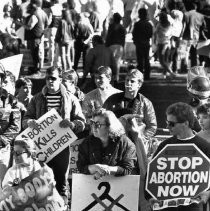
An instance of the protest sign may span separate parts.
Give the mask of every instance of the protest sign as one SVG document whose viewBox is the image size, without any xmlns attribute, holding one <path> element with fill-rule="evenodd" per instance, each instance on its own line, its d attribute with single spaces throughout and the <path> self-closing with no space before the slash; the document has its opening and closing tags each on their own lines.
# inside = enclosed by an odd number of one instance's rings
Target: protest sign
<svg viewBox="0 0 210 211">
<path fill-rule="evenodd" d="M 169 207 L 171 206 L 188 205 L 195 202 L 190 199 L 195 196 L 201 192 L 209 189 L 210 185 L 209 168 L 210 170 L 210 161 L 208 157 L 194 144 L 171 144 L 165 146 L 151 161 L 148 166 L 146 182 L 146 189 L 152 197 L 163 201 L 163 205 Z"/>
<path fill-rule="evenodd" d="M 78 210 L 89 211 L 93 211 L 111 210 L 113 211 L 122 210 L 128 211 L 126 210 L 138 211 L 139 185 L 140 175 L 124 176 L 121 177 L 107 176 L 99 180 L 94 180 L 93 175 L 73 174 L 72 189 L 72 203 L 71 210 L 75 211 Z"/>
<path fill-rule="evenodd" d="M 44 165 L 40 170 L 35 172 L 31 175 L 23 180 L 16 186 L 12 186 L 10 191 L 6 191 L 8 192 L 0 195 L 0 211 L 34 211 L 32 210 L 41 211 L 64 211 L 64 202 L 58 193 L 54 185 L 53 179 L 47 168 Z"/>
<path fill-rule="evenodd" d="M 79 173 L 79 170 L 78 170 L 76 162 L 77 162 L 78 158 L 78 149 L 79 145 L 83 142 L 84 139 L 78 139 L 80 140 L 75 140 L 70 146 L 71 155 L 70 156 L 70 165 L 69 178 L 72 178 L 72 173 Z"/>
<path fill-rule="evenodd" d="M 5 71 L 9 71 L 15 76 L 16 80 L 18 79 L 19 75 L 22 62 L 23 56 L 23 54 L 19 54 L 17 55 L 11 56 L 0 60 L 0 62 L 3 66 L 5 69 Z"/>
<path fill-rule="evenodd" d="M 76 135 L 74 134 L 70 128 L 71 127 L 65 128 L 60 128 L 59 123 L 60 123 L 62 119 L 55 109 L 52 109 L 49 111 L 37 120 L 38 126 L 38 128 L 33 128 L 35 129 L 28 128 L 18 135 L 18 137 L 28 137 L 31 139 L 33 139 L 36 146 L 37 154 L 38 159 L 45 162 L 48 162 L 54 157 L 67 147 L 74 141 L 77 139 Z"/>
</svg>

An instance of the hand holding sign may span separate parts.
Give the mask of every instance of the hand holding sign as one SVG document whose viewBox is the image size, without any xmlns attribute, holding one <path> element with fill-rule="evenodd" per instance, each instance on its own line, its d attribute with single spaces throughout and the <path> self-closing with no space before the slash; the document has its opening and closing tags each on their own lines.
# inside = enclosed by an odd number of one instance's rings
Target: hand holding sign
<svg viewBox="0 0 210 211">
<path fill-rule="evenodd" d="M 202 202 L 206 202 L 210 196 L 210 194 L 208 190 L 210 185 L 209 168 L 210 159 L 194 144 L 169 144 L 164 147 L 152 160 L 149 164 L 147 174 L 146 189 L 149 194 L 154 198 L 163 202 L 161 206 L 162 208 L 156 206 L 157 209 L 162 209 L 166 207 L 177 207 L 180 205 L 188 205 L 194 203 Z"/>
<path fill-rule="evenodd" d="M 75 127 L 74 123 L 69 120 L 71 119 L 66 119 L 68 118 L 61 120 L 61 123 L 60 121 L 59 126 L 62 128 L 66 128 L 70 127 L 71 130 L 72 128 L 72 131 Z"/>
<path fill-rule="evenodd" d="M 35 121 L 37 120 L 31 119 L 30 120 L 29 119 L 27 123 L 29 128 L 34 129 L 38 129 L 38 123 Z"/>
<path fill-rule="evenodd" d="M 200 193 L 194 197 L 192 198 L 194 199 L 198 201 L 200 202 L 198 203 L 204 203 L 205 205 L 210 198 L 210 191 L 204 191 Z"/>
<path fill-rule="evenodd" d="M 94 165 L 89 165 L 88 167 L 90 174 L 93 174 L 94 175 L 94 179 L 98 179 L 103 176 L 107 175 L 111 175 L 110 174 L 109 166 L 108 165 L 98 164 L 92 164 Z"/>
</svg>

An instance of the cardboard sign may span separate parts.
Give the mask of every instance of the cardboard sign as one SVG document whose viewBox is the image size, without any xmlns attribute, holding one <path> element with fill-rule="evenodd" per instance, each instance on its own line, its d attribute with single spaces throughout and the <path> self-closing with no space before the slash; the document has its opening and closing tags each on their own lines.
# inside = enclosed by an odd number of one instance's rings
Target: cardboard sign
<svg viewBox="0 0 210 211">
<path fill-rule="evenodd" d="M 20 136 L 24 137 L 28 137 L 34 140 L 36 146 L 38 159 L 45 162 L 48 162 L 67 147 L 74 141 L 78 138 L 76 136 L 70 128 L 60 128 L 59 125 L 62 119 L 55 109 L 51 109 L 51 110 L 37 120 L 38 125 L 38 129 L 34 128 L 35 129 L 28 128 L 18 135 L 18 137 Z"/>
<path fill-rule="evenodd" d="M 9 71 L 15 76 L 16 80 L 18 79 L 20 71 L 21 63 L 22 65 L 23 54 L 19 54 L 17 55 L 11 56 L 0 60 L 0 63 L 4 66 L 5 70 L 5 71 Z"/>
<path fill-rule="evenodd" d="M 128 211 L 128 210 L 137 211 L 138 209 L 139 189 L 139 185 L 140 175 L 125 176 L 119 177 L 110 176 L 104 177 L 99 180 L 94 180 L 93 175 L 73 174 L 72 189 L 72 203 L 71 210 L 96 211 L 110 210 L 115 211 L 123 210 Z"/>
<path fill-rule="evenodd" d="M 53 211 L 64 211 L 64 204 L 63 200 L 58 193 L 56 189 L 52 180 L 54 178 L 50 178 L 49 173 L 45 167 L 43 167 L 38 171 L 21 181 L 19 185 L 11 187 L 11 191 L 7 193 L 1 194 L 0 199 L 0 211 L 25 211 L 40 210 L 44 211 L 48 210 Z"/>
<path fill-rule="evenodd" d="M 21 48 L 20 51 L 21 54 L 23 54 L 23 58 L 22 65 L 24 67 L 33 67 L 34 66 L 33 59 L 31 54 L 31 50 L 29 49 L 25 49 Z"/>
<path fill-rule="evenodd" d="M 188 205 L 195 202 L 190 199 L 195 196 L 201 192 L 209 189 L 210 185 L 209 168 L 210 170 L 210 159 L 194 144 L 171 144 L 165 146 L 151 161 L 148 166 L 146 182 L 146 189 L 154 199 L 155 198 L 159 200 L 166 201 L 169 208 L 171 206 Z M 164 207 L 165 205 L 163 201 L 163 203 Z"/>
<path fill-rule="evenodd" d="M 83 142 L 84 139 L 80 139 L 75 141 L 70 145 L 70 153 L 71 151 L 70 160 L 70 165 L 69 178 L 72 178 L 72 173 L 79 173 L 79 170 L 78 170 L 76 162 L 77 162 L 78 158 L 78 149 L 79 145 Z"/>
</svg>

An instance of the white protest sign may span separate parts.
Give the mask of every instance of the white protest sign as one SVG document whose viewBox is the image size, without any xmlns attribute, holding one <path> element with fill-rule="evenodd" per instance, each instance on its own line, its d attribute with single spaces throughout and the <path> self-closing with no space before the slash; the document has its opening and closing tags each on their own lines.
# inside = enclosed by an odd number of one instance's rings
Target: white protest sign
<svg viewBox="0 0 210 211">
<path fill-rule="evenodd" d="M 69 178 L 73 177 L 72 176 L 72 173 L 79 173 L 79 170 L 78 170 L 76 162 L 77 162 L 78 158 L 78 149 L 79 145 L 83 142 L 84 139 L 77 139 L 79 140 L 75 140 L 70 146 L 71 155 L 70 156 L 70 165 Z"/>
<path fill-rule="evenodd" d="M 140 175 L 124 176 L 121 177 L 107 176 L 99 180 L 94 180 L 92 175 L 77 174 L 73 174 L 72 189 L 72 201 L 71 210 L 96 211 L 101 211 L 108 210 L 117 211 L 122 210 L 129 211 L 127 210 L 138 211 L 139 187 Z"/>
<path fill-rule="evenodd" d="M 0 62 L 4 67 L 6 71 L 9 71 L 14 74 L 14 75 L 17 81 L 17 78 L 18 80 L 21 64 L 22 64 L 23 54 L 19 54 L 17 55 L 11 56 L 0 60 Z"/>
<path fill-rule="evenodd" d="M 62 119 L 55 109 L 51 109 L 50 111 L 45 114 L 37 120 L 38 125 L 38 129 L 33 128 L 35 129 L 28 128 L 25 130 L 20 134 L 19 134 L 17 138 L 21 136 L 24 137 L 28 137 L 34 140 L 36 146 L 38 159 L 42 161 L 48 162 L 54 157 L 67 147 L 74 141 L 77 139 L 76 135 L 74 134 L 70 128 L 61 128 L 60 129 L 59 124 Z"/>
</svg>

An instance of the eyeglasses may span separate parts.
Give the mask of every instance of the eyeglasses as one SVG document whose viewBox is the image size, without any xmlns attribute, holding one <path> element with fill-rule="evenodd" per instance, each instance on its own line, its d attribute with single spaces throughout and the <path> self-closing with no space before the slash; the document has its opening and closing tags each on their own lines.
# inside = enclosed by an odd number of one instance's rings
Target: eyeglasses
<svg viewBox="0 0 210 211">
<path fill-rule="evenodd" d="M 21 152 L 15 151 L 13 151 L 13 155 L 17 157 L 25 153 L 28 153 L 25 151 Z"/>
<path fill-rule="evenodd" d="M 57 80 L 57 78 L 52 76 L 48 76 L 47 75 L 46 80 L 50 80 L 55 81 Z"/>
<path fill-rule="evenodd" d="M 92 120 L 90 120 L 90 125 L 93 127 L 98 128 L 102 128 L 100 127 L 107 124 L 99 123 L 101 122 L 96 122 Z"/>
<path fill-rule="evenodd" d="M 172 127 L 173 127 L 177 124 L 180 123 L 184 123 L 182 122 L 175 122 L 166 120 L 166 122 L 167 126 Z"/>
</svg>

